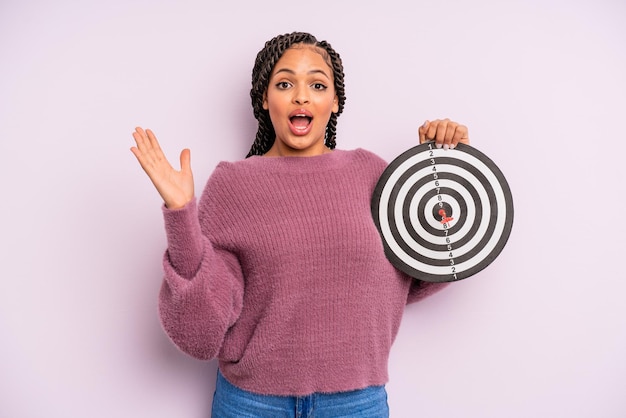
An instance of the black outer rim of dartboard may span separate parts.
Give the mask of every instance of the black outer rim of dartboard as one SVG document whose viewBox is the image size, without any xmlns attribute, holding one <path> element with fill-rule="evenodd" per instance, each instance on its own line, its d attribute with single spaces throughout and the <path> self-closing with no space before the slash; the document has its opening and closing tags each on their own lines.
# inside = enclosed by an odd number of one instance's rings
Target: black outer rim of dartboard
<svg viewBox="0 0 626 418">
<path fill-rule="evenodd" d="M 512 194 L 508 183 L 504 175 L 495 163 L 491 159 L 474 147 L 466 144 L 458 144 L 454 149 L 473 156 L 487 166 L 496 178 L 503 193 L 505 202 L 505 218 L 503 230 L 496 244 L 489 254 L 474 266 L 456 273 L 456 279 L 450 274 L 436 274 L 420 271 L 408 265 L 392 251 L 383 235 L 379 217 L 379 211 L 382 192 L 391 176 L 401 164 L 408 159 L 421 153 L 431 150 L 428 142 L 411 148 L 404 152 L 392 161 L 383 172 L 376 185 L 371 201 L 371 211 L 376 226 L 382 239 L 386 256 L 395 267 L 414 278 L 429 282 L 444 282 L 457 281 L 470 277 L 483 270 L 494 261 L 504 248 L 510 236 L 513 224 L 514 211 Z M 480 170 L 463 160 L 450 157 L 437 157 L 439 165 L 444 163 L 454 165 L 455 162 L 464 169 L 471 172 L 479 179 L 488 184 L 488 180 Z M 412 250 L 401 239 L 394 242 L 415 259 L 426 264 L 432 265 L 445 264 L 447 260 L 434 260 L 421 255 Z M 421 160 L 400 176 L 397 183 L 392 190 L 392 196 L 397 195 L 399 187 L 404 183 L 399 180 L 408 178 L 412 174 L 420 169 L 415 166 L 423 166 Z M 475 247 L 480 249 L 492 238 L 487 232 L 492 232 L 495 227 L 496 220 L 493 214 L 498 214 L 497 210 L 492 210 L 492 214 L 486 234 Z M 496 202 L 492 187 L 487 187 L 483 184 L 485 191 L 489 197 L 489 202 L 492 206 Z M 474 254 L 473 249 L 463 255 L 454 259 L 460 262 L 465 261 Z M 438 244 L 425 243 L 421 237 L 417 237 L 424 247 L 437 249 Z M 450 178 L 461 178 L 457 174 L 441 172 L 438 175 Z M 469 181 L 463 179 L 466 189 L 476 189 Z M 386 205 L 393 206 L 394 199 L 390 198 Z M 472 226 L 470 232 L 474 233 L 478 226 Z M 399 235 L 391 228 L 394 239 Z M 413 233 L 407 229 L 414 240 L 417 234 Z M 418 190 L 414 184 L 411 189 Z M 473 196 L 479 196 L 474 193 L 469 193 Z M 403 211 L 406 216 L 406 210 L 403 206 Z M 424 161 L 430 160 L 429 156 Z M 394 212 L 388 210 L 388 214 Z M 463 239 L 469 241 L 469 237 Z M 461 205 L 465 204 L 462 200 Z"/>
</svg>

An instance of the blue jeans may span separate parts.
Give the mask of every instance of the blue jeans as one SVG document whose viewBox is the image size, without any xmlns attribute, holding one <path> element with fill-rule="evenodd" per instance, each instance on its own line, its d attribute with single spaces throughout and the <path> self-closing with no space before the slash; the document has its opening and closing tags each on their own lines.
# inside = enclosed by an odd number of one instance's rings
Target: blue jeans
<svg viewBox="0 0 626 418">
<path fill-rule="evenodd" d="M 238 388 L 226 380 L 218 370 L 215 394 L 213 398 L 212 418 L 348 418 L 389 418 L 389 411 L 387 401 L 387 394 L 384 386 L 373 386 L 360 390 L 327 394 L 319 393 L 303 396 L 276 396 L 255 394 Z"/>
</svg>

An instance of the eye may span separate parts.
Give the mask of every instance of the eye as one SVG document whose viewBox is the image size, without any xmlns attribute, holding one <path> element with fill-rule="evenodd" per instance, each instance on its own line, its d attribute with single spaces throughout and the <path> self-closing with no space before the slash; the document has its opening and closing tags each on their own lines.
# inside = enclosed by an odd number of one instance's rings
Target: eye
<svg viewBox="0 0 626 418">
<path fill-rule="evenodd" d="M 313 86 L 314 89 L 317 90 L 323 90 L 327 89 L 327 86 L 325 84 L 319 83 L 314 83 Z"/>
<path fill-rule="evenodd" d="M 284 90 L 289 88 L 291 84 L 285 81 L 281 81 L 281 82 L 276 83 L 276 87 L 279 89 Z"/>
</svg>

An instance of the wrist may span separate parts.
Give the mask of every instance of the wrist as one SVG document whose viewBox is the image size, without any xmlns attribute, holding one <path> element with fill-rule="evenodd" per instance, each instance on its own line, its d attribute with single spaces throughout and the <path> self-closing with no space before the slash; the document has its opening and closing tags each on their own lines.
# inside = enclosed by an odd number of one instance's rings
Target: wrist
<svg viewBox="0 0 626 418">
<path fill-rule="evenodd" d="M 192 199 L 183 202 L 181 201 L 164 201 L 164 203 L 165 207 L 169 210 L 178 210 L 183 208 L 188 205 L 191 200 Z"/>
</svg>

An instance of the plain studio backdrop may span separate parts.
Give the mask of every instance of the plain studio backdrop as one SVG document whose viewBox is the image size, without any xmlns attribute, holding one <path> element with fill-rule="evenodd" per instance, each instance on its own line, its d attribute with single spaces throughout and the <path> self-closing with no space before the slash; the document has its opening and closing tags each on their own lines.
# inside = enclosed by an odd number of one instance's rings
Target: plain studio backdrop
<svg viewBox="0 0 626 418">
<path fill-rule="evenodd" d="M 556 1 L 319 1 L 315 2 L 162 0 L 44 1 L 1 0 L 0 9 L 0 180 L 1 184 L 0 409 L 1 417 L 209 417 L 217 362 L 194 360 L 174 347 L 161 329 L 156 310 L 165 240 L 160 199 L 129 150 L 135 125 L 153 128 L 174 164 L 182 147 L 190 147 L 197 190 L 201 190 L 218 161 L 243 159 L 257 131 L 248 96 L 253 60 L 265 41 L 279 33 L 306 30 L 331 43 L 344 59 L 348 103 L 339 120 L 338 148 L 368 148 L 389 161 L 417 143 L 417 128 L 424 120 L 447 117 L 468 125 L 473 145 L 491 158 L 504 173 L 512 189 L 516 214 L 511 237 L 499 257 L 484 270 L 423 302 L 408 307 L 390 358 L 389 400 L 392 417 L 463 418 L 529 417 L 616 418 L 626 417 L 626 294 L 624 205 L 626 93 L 626 3 L 620 0 Z"/>
</svg>

